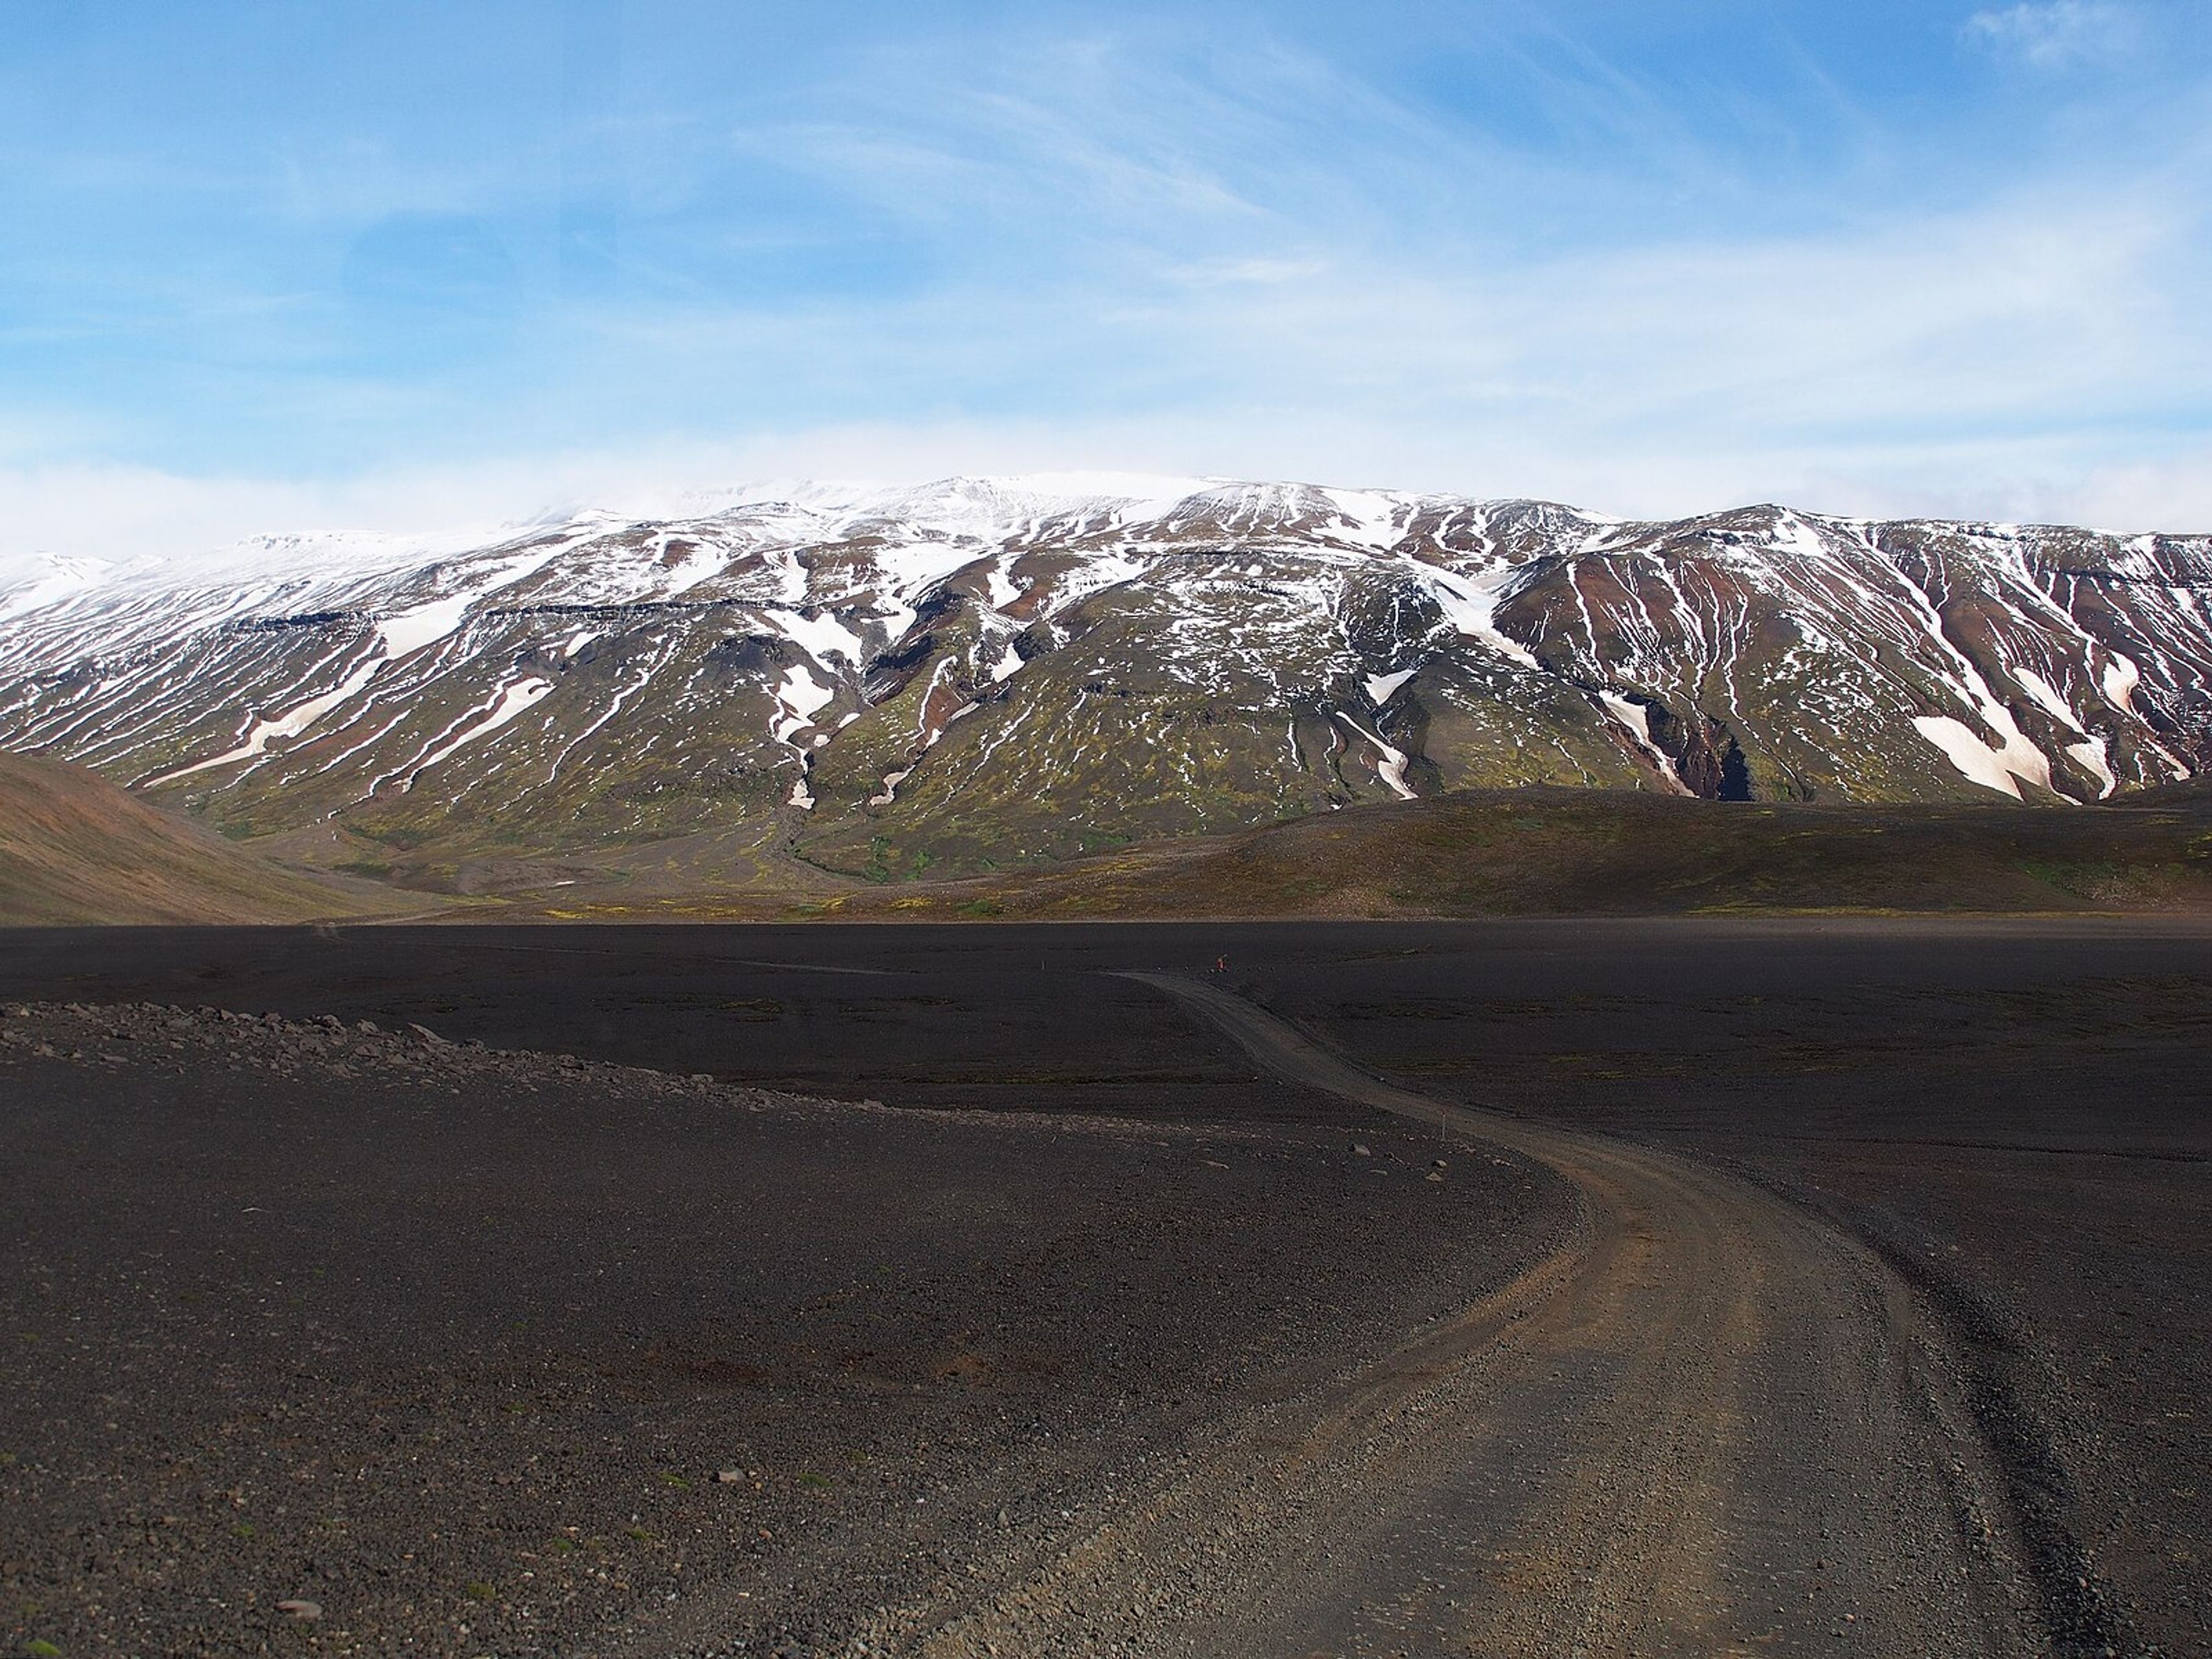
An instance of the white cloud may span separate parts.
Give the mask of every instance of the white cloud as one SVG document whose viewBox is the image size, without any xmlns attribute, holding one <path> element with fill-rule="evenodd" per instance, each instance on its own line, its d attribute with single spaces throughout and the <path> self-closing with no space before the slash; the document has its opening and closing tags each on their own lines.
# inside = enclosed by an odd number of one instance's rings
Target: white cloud
<svg viewBox="0 0 2212 1659">
<path fill-rule="evenodd" d="M 384 431 L 411 422 L 471 462 L 379 467 L 337 482 L 178 476 L 139 467 L 35 465 L 37 457 L 99 453 L 101 435 L 0 410 L 0 568 L 33 551 L 184 556 L 262 531 L 480 528 L 583 504 L 650 514 L 757 478 L 1127 470 L 1553 496 L 1607 512 L 1670 515 L 1772 498 L 1817 509 L 2212 527 L 2186 429 L 2212 377 L 2212 320 L 2196 300 L 2212 176 L 2203 100 L 2178 100 L 2154 146 L 2069 158 L 1977 199 L 1967 173 L 1922 197 L 1778 185 L 1703 146 L 1654 92 L 1601 72 L 1559 93 L 1602 154 L 1646 157 L 1628 176 L 1601 159 L 1531 153 L 1389 98 L 1328 64 L 1256 52 L 1214 74 L 1176 76 L 1104 49 L 1042 54 L 1011 48 L 1000 76 L 967 79 L 903 62 L 859 69 L 835 119 L 786 119 L 725 136 L 727 153 L 781 167 L 913 232 L 927 281 L 759 294 L 686 280 L 676 234 L 629 244 L 675 273 L 637 303 L 567 307 L 516 362 L 450 387 L 356 380 L 246 388 L 264 422 Z M 2057 68 L 2138 38 L 2136 14 L 2096 0 L 2059 0 L 1978 12 L 1967 38 L 2021 64 Z M 678 220 L 707 161 L 636 168 Z M 1759 215 L 1656 212 L 1648 204 L 1755 197 Z"/>
<path fill-rule="evenodd" d="M 1299 479 L 1352 486 L 1542 497 L 1632 517 L 1676 517 L 1763 500 L 1863 516 L 1932 516 L 2087 524 L 2116 530 L 2212 532 L 2212 450 L 2178 451 L 2148 461 L 2089 453 L 2068 439 L 1814 445 L 1780 438 L 1733 445 L 1562 441 L 1506 412 L 1480 422 L 1423 430 L 1373 416 L 1330 418 L 1258 405 L 1219 411 L 1056 423 L 962 421 L 828 426 L 711 443 L 691 441 L 405 471 L 324 483 L 186 477 L 119 465 L 0 471 L 0 586 L 28 575 L 48 555 L 216 564 L 223 550 L 258 533 L 377 532 L 441 546 L 481 544 L 521 522 L 595 506 L 642 517 L 711 510 L 763 481 L 811 479 L 914 483 L 953 475 L 1121 474 Z"/>
<path fill-rule="evenodd" d="M 2105 0 L 2034 0 L 2005 8 L 1984 9 L 1970 16 L 1962 31 L 1968 41 L 2039 70 L 2057 70 L 2084 64 L 2115 61 L 2130 55 L 2141 41 L 2141 20 L 2132 7 Z"/>
<path fill-rule="evenodd" d="M 1103 328 L 1134 368 L 1123 410 L 1041 417 L 951 412 L 868 422 L 785 420 L 702 438 L 695 422 L 671 420 L 678 435 L 375 471 L 334 480 L 182 476 L 141 466 L 0 463 L 0 578 L 38 553 L 191 559 L 257 533 L 333 531 L 495 535 L 502 524 L 591 505 L 649 515 L 763 477 L 921 479 L 952 474 L 1117 470 L 1547 496 L 1608 512 L 1668 517 L 1769 498 L 1817 510 L 2082 521 L 2130 529 L 2212 529 L 2212 471 L 2181 438 L 2130 430 L 2130 407 L 2185 404 L 2212 376 L 2212 323 L 2175 301 L 2184 210 L 2147 179 L 2133 195 L 2030 193 L 1969 213 L 1785 239 L 1682 244 L 1513 267 L 1423 272 L 1376 253 L 1158 285 L 1148 308 L 1069 330 L 1071 310 L 1108 308 L 1088 288 L 1006 295 L 985 309 L 961 294 L 881 310 L 666 319 L 667 338 L 611 335 L 611 349 L 692 359 L 709 390 L 733 360 L 757 374 L 883 375 L 891 362 L 919 385 L 994 360 L 1033 374 L 1079 373 Z M 1191 385 L 1160 390 L 1160 364 L 1189 368 Z"/>
<path fill-rule="evenodd" d="M 2046 492 L 2049 508 L 2033 516 L 2064 522 L 2137 531 L 2152 528 L 2185 533 L 2212 534 L 2212 445 L 2156 460 L 2119 463 L 2098 467 L 2077 482 Z"/>
<path fill-rule="evenodd" d="M 31 429 L 0 431 L 0 577 L 38 553 L 191 558 L 255 533 L 325 530 L 495 534 L 501 523 L 601 505 L 643 515 L 772 477 L 866 477 L 897 483 L 951 474 L 1121 470 L 1545 496 L 1608 512 L 1670 516 L 1771 498 L 1820 511 L 2060 520 L 2135 529 L 2212 529 L 2211 473 L 2187 430 L 2161 432 L 2134 411 L 2186 408 L 2212 383 L 2212 320 L 2187 302 L 2203 187 L 2193 166 L 2104 185 L 2038 185 L 1971 210 L 1828 227 L 1792 236 L 1682 240 L 1516 263 L 1407 258 L 1400 246 L 1336 247 L 1328 262 L 1256 257 L 1152 268 L 1158 276 L 1130 290 L 1117 271 L 994 291 L 824 303 L 803 312 L 668 312 L 647 328 L 623 319 L 604 349 L 655 366 L 665 434 L 599 445 L 537 447 L 528 436 L 474 447 L 485 459 L 386 468 L 329 481 L 182 476 L 141 466 L 37 464 Z M 870 402 L 929 411 L 928 388 L 979 373 L 1114 386 L 1121 395 L 1048 417 L 937 403 L 933 411 L 872 420 L 729 418 L 726 390 L 734 363 L 756 384 L 810 377 L 870 388 Z"/>
</svg>

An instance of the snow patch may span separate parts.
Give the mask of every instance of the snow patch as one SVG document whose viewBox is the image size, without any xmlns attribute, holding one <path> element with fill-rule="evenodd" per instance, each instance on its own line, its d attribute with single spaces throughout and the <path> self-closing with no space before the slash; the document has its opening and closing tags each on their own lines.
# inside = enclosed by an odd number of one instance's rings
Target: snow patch
<svg viewBox="0 0 2212 1659">
<path fill-rule="evenodd" d="M 2048 790 L 2053 788 L 2049 757 L 2023 733 L 2008 711 L 1991 700 L 1982 708 L 1982 716 L 2003 742 L 1998 752 L 2008 769 L 2022 781 L 2035 783 Z"/>
<path fill-rule="evenodd" d="M 1785 511 L 1778 515 L 1772 535 L 1773 543 L 1779 549 L 1784 549 L 1808 559 L 1824 559 L 1829 556 L 1829 549 L 1816 528 L 1796 514 Z"/>
<path fill-rule="evenodd" d="M 1409 560 L 1449 620 L 1465 636 L 1478 639 L 1504 655 L 1529 668 L 1541 667 L 1528 648 L 1497 629 L 1493 619 L 1498 592 L 1515 573 L 1511 567 L 1504 567 L 1478 578 L 1464 577 Z"/>
<path fill-rule="evenodd" d="M 501 562 L 490 569 L 475 573 L 469 584 L 458 592 L 380 621 L 376 627 L 388 657 L 402 658 L 450 635 L 460 626 L 468 606 L 479 598 L 535 575 L 562 554 L 602 533 L 605 524 L 597 521 L 563 539 Z"/>
<path fill-rule="evenodd" d="M 1345 538 L 1376 550 L 1388 549 L 1398 540 L 1398 500 L 1382 492 L 1329 488 L 1319 491 L 1349 522 L 1349 533 Z"/>
<path fill-rule="evenodd" d="M 811 617 L 797 611 L 766 608 L 759 613 L 787 637 L 796 642 L 819 663 L 830 654 L 841 657 L 851 666 L 859 667 L 867 656 L 865 641 L 826 609 Z"/>
<path fill-rule="evenodd" d="M 2101 736 L 2091 734 L 2086 741 L 2068 745 L 2065 752 L 2096 777 L 2100 783 L 2099 799 L 2109 798 L 2117 788 L 2117 779 L 2110 766 L 2107 743 Z"/>
<path fill-rule="evenodd" d="M 1599 692 L 1598 700 L 1614 720 L 1625 727 L 1660 772 L 1663 779 L 1676 790 L 1686 796 L 1693 793 L 1680 778 L 1672 760 L 1656 743 L 1650 730 L 1649 707 L 1614 693 Z"/>
<path fill-rule="evenodd" d="M 1372 704 L 1379 708 L 1389 702 L 1397 690 L 1413 677 L 1417 670 L 1409 669 L 1388 674 L 1368 676 L 1363 681 L 1363 686 Z"/>
<path fill-rule="evenodd" d="M 2102 688 L 2109 702 L 2125 713 L 2136 714 L 2131 698 L 2142 678 L 2137 665 L 2126 656 L 2115 653 L 2104 666 L 2101 678 Z"/>
<path fill-rule="evenodd" d="M 212 769 L 261 756 L 271 741 L 297 737 L 322 715 L 350 698 L 365 686 L 382 663 L 374 658 L 358 666 L 340 685 L 331 691 L 302 702 L 274 720 L 257 720 L 243 744 L 226 753 L 148 781 L 146 787 L 150 787 Z"/>
<path fill-rule="evenodd" d="M 27 583 L 0 594 L 0 618 L 26 614 L 100 585 L 111 574 L 113 568 L 105 561 L 70 556 L 45 555 L 42 573 Z"/>
<path fill-rule="evenodd" d="M 1379 757 L 1376 765 L 1377 775 L 1399 799 L 1413 799 L 1418 797 L 1407 783 L 1406 774 L 1409 761 L 1406 753 L 1389 744 L 1378 735 L 1364 729 L 1348 715 L 1340 712 L 1337 717 L 1356 733 L 1374 746 Z"/>
<path fill-rule="evenodd" d="M 482 720 L 461 732 L 416 766 L 404 787 L 410 791 L 418 775 L 463 748 L 485 738 L 548 696 L 555 689 L 552 680 L 530 676 L 503 688 L 494 707 Z"/>
<path fill-rule="evenodd" d="M 791 666 L 775 691 L 780 713 L 772 726 L 773 734 L 778 742 L 789 743 L 795 733 L 814 724 L 813 716 L 836 696 L 834 689 L 819 684 L 804 664 Z"/>
<path fill-rule="evenodd" d="M 1963 722 L 1948 715 L 1913 716 L 1913 726 L 1923 738 L 1943 752 L 1962 775 L 1978 784 L 2021 799 L 2017 777 L 2026 775 L 2049 787 L 2048 762 L 2044 763 L 2042 777 L 2017 771 L 2010 757 L 2010 744 L 2002 750 L 1988 744 Z"/>
<path fill-rule="evenodd" d="M 404 611 L 379 622 L 376 627 L 387 656 L 394 659 L 404 657 L 452 634 L 459 626 L 473 595 L 463 592 Z"/>
<path fill-rule="evenodd" d="M 662 592 L 672 599 L 720 574 L 726 568 L 728 555 L 726 549 L 696 541 L 679 564 L 665 571 L 662 578 Z M 658 550 L 664 557 L 669 541 L 688 539 L 682 536 L 665 533 L 659 538 Z"/>
<path fill-rule="evenodd" d="M 2083 729 L 2076 714 L 2052 685 L 2034 671 L 2023 666 L 2014 668 L 2014 678 L 2034 702 L 2069 730 L 2079 731 Z"/>
</svg>

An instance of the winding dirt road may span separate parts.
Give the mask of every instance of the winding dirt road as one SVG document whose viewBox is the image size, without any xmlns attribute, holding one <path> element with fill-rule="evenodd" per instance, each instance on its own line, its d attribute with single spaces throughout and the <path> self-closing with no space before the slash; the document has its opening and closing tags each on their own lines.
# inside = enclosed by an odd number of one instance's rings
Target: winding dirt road
<svg viewBox="0 0 2212 1659">
<path fill-rule="evenodd" d="M 1086 1536 L 940 1627 L 922 1650 L 940 1659 L 984 1654 L 1257 1655 L 1707 1656 L 1853 1652 L 1926 1659 L 2051 1652 L 1987 1458 L 1944 1346 L 1893 1274 L 1851 1238 L 1784 1200 L 1719 1171 L 1658 1151 L 1445 1104 L 1369 1076 L 1243 998 L 1189 979 L 1132 974 L 1215 1023 L 1276 1075 L 1436 1127 L 1452 1162 L 1510 1150 L 1558 1169 L 1582 1192 L 1580 1222 L 1561 1250 L 1496 1295 L 1322 1388 L 1228 1422 Z"/>
</svg>

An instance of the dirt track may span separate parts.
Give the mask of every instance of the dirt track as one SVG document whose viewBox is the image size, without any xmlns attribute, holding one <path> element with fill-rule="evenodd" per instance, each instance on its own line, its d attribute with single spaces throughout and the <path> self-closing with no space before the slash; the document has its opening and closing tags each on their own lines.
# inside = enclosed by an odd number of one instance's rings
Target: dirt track
<svg viewBox="0 0 2212 1659">
<path fill-rule="evenodd" d="M 1896 1279 L 1862 1247 L 1798 1207 L 1737 1179 L 1669 1154 L 1437 1103 L 1361 1073 L 1243 999 L 1193 980 L 1133 974 L 1211 1018 L 1278 1076 L 1552 1164 L 1582 1189 L 1583 1222 L 1568 1249 L 1488 1299 L 1328 1388 L 1223 1430 L 1177 1476 L 937 1639 L 933 1654 L 1087 1651 L 1109 1644 L 1146 1654 L 1741 1654 L 1831 1649 L 1902 1656 L 2000 1655 L 2053 1649 L 1943 1346 Z"/>
</svg>

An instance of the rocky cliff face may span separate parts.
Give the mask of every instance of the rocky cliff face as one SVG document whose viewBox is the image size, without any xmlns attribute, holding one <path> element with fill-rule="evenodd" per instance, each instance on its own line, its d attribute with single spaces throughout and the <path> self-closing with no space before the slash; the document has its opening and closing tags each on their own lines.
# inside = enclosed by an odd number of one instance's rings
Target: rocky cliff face
<svg viewBox="0 0 2212 1659">
<path fill-rule="evenodd" d="M 1548 782 L 1759 799 L 2087 801 L 2212 765 L 2212 539 L 1932 522 L 1868 523 L 1760 507 L 1666 524 L 1609 521 L 1554 505 L 1242 483 L 1200 487 L 1170 500 L 1054 495 L 1013 483 L 956 480 L 908 492 L 843 495 L 818 489 L 673 522 L 584 519 L 437 557 L 344 543 L 271 544 L 226 572 L 87 572 L 0 594 L 0 745 L 76 761 L 245 838 L 326 826 L 334 847 L 567 850 L 752 825 L 827 867 L 897 877 L 1047 858 L 1143 836 L 1204 831 L 1454 787 Z"/>
</svg>

